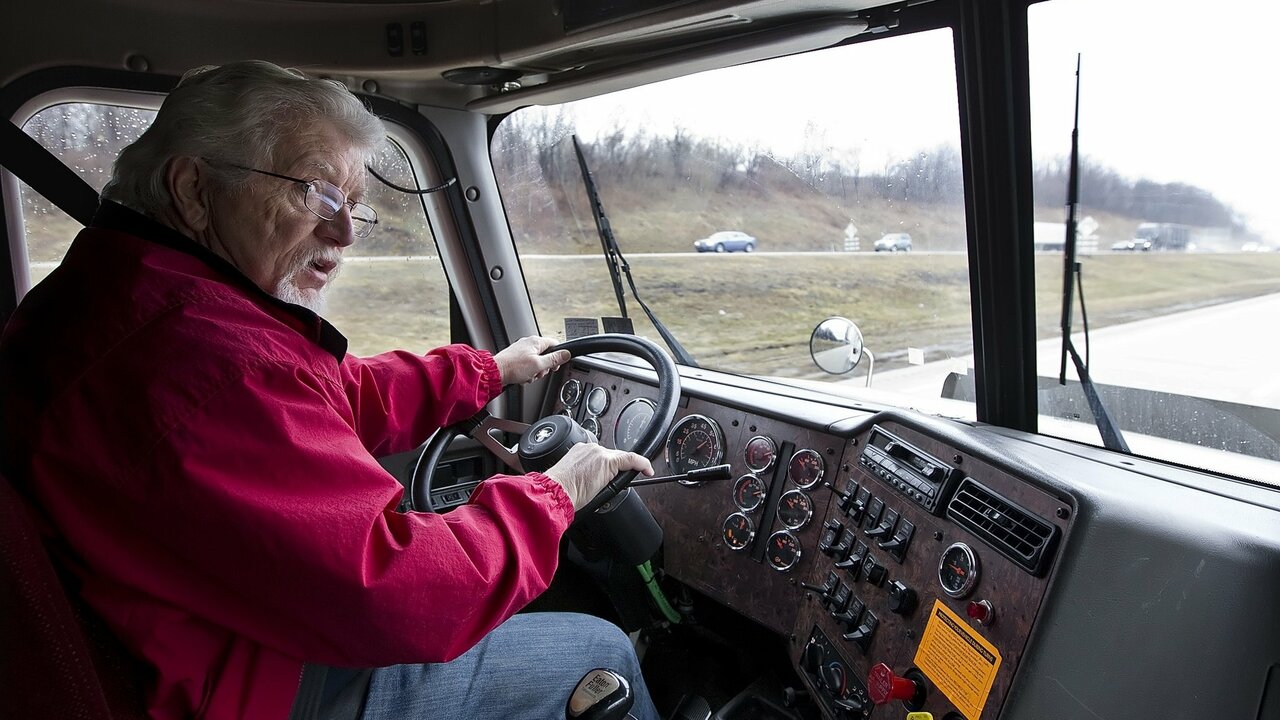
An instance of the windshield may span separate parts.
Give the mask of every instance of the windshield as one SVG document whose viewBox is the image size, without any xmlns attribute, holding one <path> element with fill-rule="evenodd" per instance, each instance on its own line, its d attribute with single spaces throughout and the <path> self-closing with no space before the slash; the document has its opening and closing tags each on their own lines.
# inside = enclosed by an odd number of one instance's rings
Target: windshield
<svg viewBox="0 0 1280 720">
<path fill-rule="evenodd" d="M 974 418 L 973 342 L 953 36 L 944 28 L 719 70 L 555 107 L 528 107 L 504 119 L 493 136 L 492 156 L 541 331 L 562 338 L 566 319 L 620 315 L 572 149 L 573 135 L 581 142 L 619 246 L 629 262 L 639 293 L 701 366 L 960 418 Z M 1263 169 L 1280 162 L 1271 134 L 1280 90 L 1250 82 L 1237 68 L 1275 66 L 1280 59 L 1268 40 L 1250 30 L 1207 56 L 1182 52 L 1203 35 L 1192 13 L 1172 12 L 1165 3 L 1133 2 L 1114 24 L 1095 21 L 1111 14 L 1105 2 L 1041 2 L 1029 8 L 1034 217 L 1039 432 L 1101 446 L 1103 442 L 1072 366 L 1061 386 L 1064 211 L 1077 52 L 1082 55 L 1080 204 L 1076 239 L 1082 291 L 1075 294 L 1073 342 L 1133 453 L 1265 482 L 1280 477 L 1280 385 L 1272 377 L 1280 336 L 1271 329 L 1280 313 L 1280 252 L 1273 252 L 1280 228 Z M 828 375 L 809 357 L 810 332 L 831 315 L 849 318 L 861 332 L 867 352 L 850 374 Z M 1217 108 L 1247 108 L 1224 152 L 1220 112 L 1184 97 L 1187 77 L 1210 77 Z M 1156 17 L 1170 42 L 1139 58 L 1131 54 L 1131 38 Z M 828 78 L 892 66 L 894 81 L 832 89 Z M 729 227 L 752 237 L 752 243 L 698 243 Z M 628 309 L 638 333 L 659 340 L 628 291 Z M 1173 108 L 1155 123 L 1135 106 Z M 1240 16 L 1255 12 L 1241 1 Z"/>
<path fill-rule="evenodd" d="M 810 333 L 828 316 L 844 316 L 860 325 L 875 366 L 872 390 L 906 394 L 934 412 L 951 373 L 967 374 L 972 342 L 952 34 L 942 30 L 715 71 L 551 108 L 530 107 L 505 118 L 494 137 L 492 155 L 542 333 L 563 338 L 565 318 L 619 315 L 571 144 L 574 134 L 582 145 L 619 247 L 629 262 L 639 293 L 703 368 L 838 387 L 865 388 L 870 358 L 846 375 L 829 375 L 814 365 L 809 352 Z M 827 80 L 835 67 L 852 77 L 859 68 L 895 65 L 904 56 L 916 59 L 898 81 L 833 92 Z M 628 308 L 639 333 L 660 340 L 629 295 Z M 950 400 L 947 413 L 971 417 L 971 402 Z M 902 241 L 897 253 L 875 253 L 880 238 Z"/>
</svg>

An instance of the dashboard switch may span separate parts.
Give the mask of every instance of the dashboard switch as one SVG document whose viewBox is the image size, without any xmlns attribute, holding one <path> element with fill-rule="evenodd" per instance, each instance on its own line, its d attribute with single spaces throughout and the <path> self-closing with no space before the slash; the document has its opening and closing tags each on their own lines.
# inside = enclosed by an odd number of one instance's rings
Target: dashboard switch
<svg viewBox="0 0 1280 720">
<path fill-rule="evenodd" d="M 891 611 L 900 615 L 909 615 L 917 605 L 917 593 L 899 580 L 894 580 L 889 585 L 888 605 Z"/>
<path fill-rule="evenodd" d="M 883 584 L 887 574 L 887 568 L 878 562 L 875 558 L 868 554 L 863 564 L 863 574 L 866 580 L 872 585 L 879 586 Z"/>
<path fill-rule="evenodd" d="M 833 549 L 842 533 L 843 529 L 842 524 L 837 520 L 833 519 L 825 523 L 823 533 L 819 541 L 818 549 L 822 553 L 829 556 L 833 555 Z"/>
<path fill-rule="evenodd" d="M 844 634 L 841 636 L 844 640 L 852 642 L 860 648 L 865 655 L 868 650 L 875 631 L 878 625 L 878 620 L 875 615 L 868 611 L 865 615 L 863 622 L 857 629 L 850 633 Z"/>
<path fill-rule="evenodd" d="M 923 698 L 923 688 L 915 681 L 909 678 L 896 676 L 888 665 L 879 662 L 870 670 L 867 686 L 869 695 L 873 703 L 877 705 L 885 704 L 894 700 L 899 700 L 918 705 Z"/>
</svg>

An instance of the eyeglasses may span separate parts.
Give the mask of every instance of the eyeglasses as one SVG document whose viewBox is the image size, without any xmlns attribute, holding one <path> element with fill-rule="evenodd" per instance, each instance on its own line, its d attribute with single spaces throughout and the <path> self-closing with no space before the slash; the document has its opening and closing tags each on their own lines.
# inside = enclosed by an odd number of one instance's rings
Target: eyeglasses
<svg viewBox="0 0 1280 720">
<path fill-rule="evenodd" d="M 335 219 L 345 204 L 349 209 L 352 222 L 353 234 L 358 238 L 365 238 L 369 236 L 378 222 L 376 210 L 366 204 L 349 200 L 339 187 L 320 179 L 301 179 L 232 163 L 226 163 L 232 167 L 300 184 L 306 188 L 304 204 L 315 216 L 327 221 Z"/>
</svg>

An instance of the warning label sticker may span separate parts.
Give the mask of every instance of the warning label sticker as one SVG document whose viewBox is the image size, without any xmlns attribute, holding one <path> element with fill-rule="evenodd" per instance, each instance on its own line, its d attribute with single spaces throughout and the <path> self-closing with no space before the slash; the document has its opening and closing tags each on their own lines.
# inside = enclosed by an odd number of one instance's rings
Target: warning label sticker
<svg viewBox="0 0 1280 720">
<path fill-rule="evenodd" d="M 996 648 L 971 629 L 967 622 L 936 599 L 914 660 L 915 664 L 969 720 L 979 720 L 1002 660 Z"/>
</svg>

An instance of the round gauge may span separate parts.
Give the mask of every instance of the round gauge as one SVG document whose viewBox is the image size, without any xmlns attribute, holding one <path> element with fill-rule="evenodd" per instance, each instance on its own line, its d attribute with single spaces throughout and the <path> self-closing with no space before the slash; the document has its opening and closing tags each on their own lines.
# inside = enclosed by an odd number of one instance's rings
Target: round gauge
<svg viewBox="0 0 1280 720">
<path fill-rule="evenodd" d="M 586 400 L 586 409 L 589 414 L 599 417 L 604 414 L 609 405 L 610 397 L 608 391 L 602 387 L 596 386 L 588 394 Z"/>
<path fill-rule="evenodd" d="M 790 479 L 799 487 L 807 489 L 813 486 L 821 480 L 825 472 L 825 463 L 817 451 L 805 448 L 795 453 L 791 458 L 788 471 Z"/>
<path fill-rule="evenodd" d="M 632 452 L 638 444 L 656 411 L 655 403 L 647 399 L 641 398 L 632 401 L 623 407 L 615 422 L 615 448 Z"/>
<path fill-rule="evenodd" d="M 785 527 L 792 530 L 796 530 L 805 526 L 813 516 L 813 503 L 809 496 L 800 490 L 792 490 L 785 493 L 780 497 L 777 511 L 777 515 Z"/>
<path fill-rule="evenodd" d="M 723 524 L 723 531 L 722 536 L 725 544 L 733 550 L 738 551 L 745 549 L 754 537 L 755 531 L 753 522 L 746 516 L 741 513 L 733 513 L 727 517 Z"/>
<path fill-rule="evenodd" d="M 764 436 L 755 436 L 749 440 L 744 449 L 744 459 L 747 466 L 753 472 L 763 472 L 772 466 L 776 458 L 776 445 L 772 439 Z"/>
<path fill-rule="evenodd" d="M 666 451 L 668 463 L 673 474 L 683 473 L 716 465 L 722 461 L 724 444 L 722 431 L 716 422 L 704 416 L 693 414 L 680 419 L 672 428 L 668 437 Z"/>
<path fill-rule="evenodd" d="M 790 531 L 778 531 L 771 535 L 767 541 L 766 558 L 770 566 L 781 572 L 788 571 L 797 564 L 802 554 L 800 542 Z"/>
<path fill-rule="evenodd" d="M 596 417 L 588 415 L 589 416 L 584 417 L 581 423 L 582 428 L 589 432 L 598 439 L 600 434 L 600 428 L 599 423 Z"/>
<path fill-rule="evenodd" d="M 752 474 L 748 474 L 739 478 L 736 482 L 733 489 L 733 496 L 736 506 L 744 512 L 749 512 L 758 508 L 764 500 L 766 489 L 764 482 L 758 477 Z"/>
<path fill-rule="evenodd" d="M 978 557 L 966 543 L 957 542 L 949 546 L 942 554 L 938 570 L 939 581 L 945 593 L 954 598 L 963 598 L 973 590 L 977 583 L 980 573 Z"/>
<path fill-rule="evenodd" d="M 583 391 L 581 382 L 575 379 L 567 379 L 560 388 L 559 395 L 561 402 L 567 407 L 575 407 L 581 400 Z"/>
</svg>

